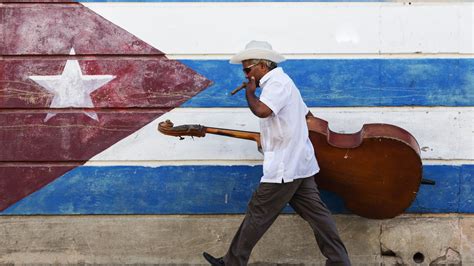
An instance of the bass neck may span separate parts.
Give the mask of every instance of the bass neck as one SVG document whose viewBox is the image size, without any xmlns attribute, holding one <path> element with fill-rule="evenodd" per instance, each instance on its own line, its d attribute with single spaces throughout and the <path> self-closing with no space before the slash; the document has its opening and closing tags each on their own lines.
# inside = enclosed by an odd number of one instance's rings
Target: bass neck
<svg viewBox="0 0 474 266">
<path fill-rule="evenodd" d="M 211 134 L 224 136 L 242 139 L 252 140 L 258 142 L 260 139 L 260 135 L 258 132 L 254 132 L 237 130 L 219 128 L 211 127 L 204 127 L 206 132 L 207 133 Z"/>
<path fill-rule="evenodd" d="M 260 141 L 260 133 L 257 132 L 245 131 L 229 129 L 210 127 L 199 125 L 184 125 L 176 126 L 169 120 L 159 123 L 158 129 L 162 134 L 179 137 L 189 136 L 196 137 L 203 137 L 207 134 L 211 134 L 229 137 L 256 141 L 259 145 Z"/>
</svg>

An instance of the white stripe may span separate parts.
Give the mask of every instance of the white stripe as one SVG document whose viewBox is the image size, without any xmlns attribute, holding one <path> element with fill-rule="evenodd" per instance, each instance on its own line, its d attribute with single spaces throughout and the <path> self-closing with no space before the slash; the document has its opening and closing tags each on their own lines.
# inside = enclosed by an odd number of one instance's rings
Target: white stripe
<svg viewBox="0 0 474 266">
<path fill-rule="evenodd" d="M 269 41 L 275 49 L 290 58 L 300 55 L 339 54 L 404 54 L 419 53 L 442 54 L 473 54 L 473 3 L 326 3 L 265 3 L 259 2 L 211 3 L 83 3 L 102 16 L 164 52 L 175 57 L 182 57 L 197 55 L 230 55 L 240 51 L 249 40 L 256 39 Z"/>
<path fill-rule="evenodd" d="M 284 58 L 293 60 L 304 59 L 444 59 L 470 59 L 474 58 L 474 54 L 444 53 L 401 53 L 379 54 L 374 54 L 361 53 L 357 54 L 286 54 Z M 166 57 L 173 60 L 227 60 L 233 55 L 225 54 L 166 54 Z"/>
<path fill-rule="evenodd" d="M 195 138 L 187 137 L 183 140 L 173 137 L 163 135 L 156 130 L 159 122 L 169 119 L 177 125 L 188 124 L 200 124 L 206 126 L 251 131 L 258 131 L 258 119 L 252 115 L 248 108 L 177 108 L 157 119 L 138 131 L 127 137 L 91 159 L 89 164 L 138 165 L 154 166 L 159 165 L 203 164 L 253 165 L 260 162 L 263 156 L 257 151 L 256 142 L 208 134 L 205 138 Z M 328 121 L 331 130 L 341 133 L 351 133 L 359 131 L 364 123 L 386 123 L 396 125 L 405 129 L 412 133 L 420 145 L 422 158 L 431 164 L 462 164 L 467 162 L 474 163 L 473 127 L 474 115 L 474 107 L 393 107 L 388 108 L 311 108 L 312 113 Z"/>
<path fill-rule="evenodd" d="M 262 165 L 262 160 L 241 160 L 237 161 L 231 160 L 217 160 L 213 161 L 209 160 L 181 161 L 171 161 L 166 161 L 89 161 L 84 165 L 89 166 L 95 166 L 99 167 L 112 166 L 129 166 L 146 167 L 150 167 L 154 168 L 164 166 L 184 166 L 188 165 L 195 166 L 197 165 L 202 166 L 253 166 Z M 470 165 L 474 164 L 474 161 L 470 160 L 438 160 L 424 159 L 422 163 L 424 165 L 434 165 L 453 166 Z"/>
</svg>

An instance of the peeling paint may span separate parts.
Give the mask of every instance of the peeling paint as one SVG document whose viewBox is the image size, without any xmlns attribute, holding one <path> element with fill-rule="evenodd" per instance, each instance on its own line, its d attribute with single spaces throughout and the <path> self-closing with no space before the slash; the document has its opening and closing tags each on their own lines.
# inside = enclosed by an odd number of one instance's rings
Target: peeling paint
<svg viewBox="0 0 474 266">
<path fill-rule="evenodd" d="M 459 251 L 455 250 L 450 247 L 448 249 L 447 247 L 445 254 L 433 260 L 430 264 L 431 265 L 454 265 L 452 266 L 458 265 L 462 265 L 461 255 L 460 255 Z"/>
</svg>

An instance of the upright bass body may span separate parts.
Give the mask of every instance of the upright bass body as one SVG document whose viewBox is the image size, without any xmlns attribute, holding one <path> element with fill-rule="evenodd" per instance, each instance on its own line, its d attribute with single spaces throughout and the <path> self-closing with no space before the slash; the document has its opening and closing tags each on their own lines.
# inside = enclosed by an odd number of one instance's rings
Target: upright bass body
<svg viewBox="0 0 474 266">
<path fill-rule="evenodd" d="M 418 143 L 410 133 L 401 128 L 387 124 L 366 124 L 359 132 L 352 134 L 342 134 L 333 132 L 329 129 L 327 121 L 311 116 L 308 120 L 309 135 L 321 170 L 315 177 L 317 183 L 320 188 L 334 192 L 343 198 L 347 208 L 354 213 L 367 218 L 382 219 L 395 217 L 409 207 L 415 198 L 422 180 L 422 165 Z"/>
</svg>

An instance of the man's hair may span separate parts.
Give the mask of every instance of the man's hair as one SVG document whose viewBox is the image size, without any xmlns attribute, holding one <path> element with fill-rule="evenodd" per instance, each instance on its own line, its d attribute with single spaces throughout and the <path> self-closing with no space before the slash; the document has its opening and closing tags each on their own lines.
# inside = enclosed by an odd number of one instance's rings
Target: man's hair
<svg viewBox="0 0 474 266">
<path fill-rule="evenodd" d="M 276 68 L 277 67 L 277 63 L 273 62 L 269 60 L 261 59 L 251 59 L 250 62 L 250 64 L 253 64 L 262 63 L 267 66 L 269 70 L 272 70 Z"/>
</svg>

